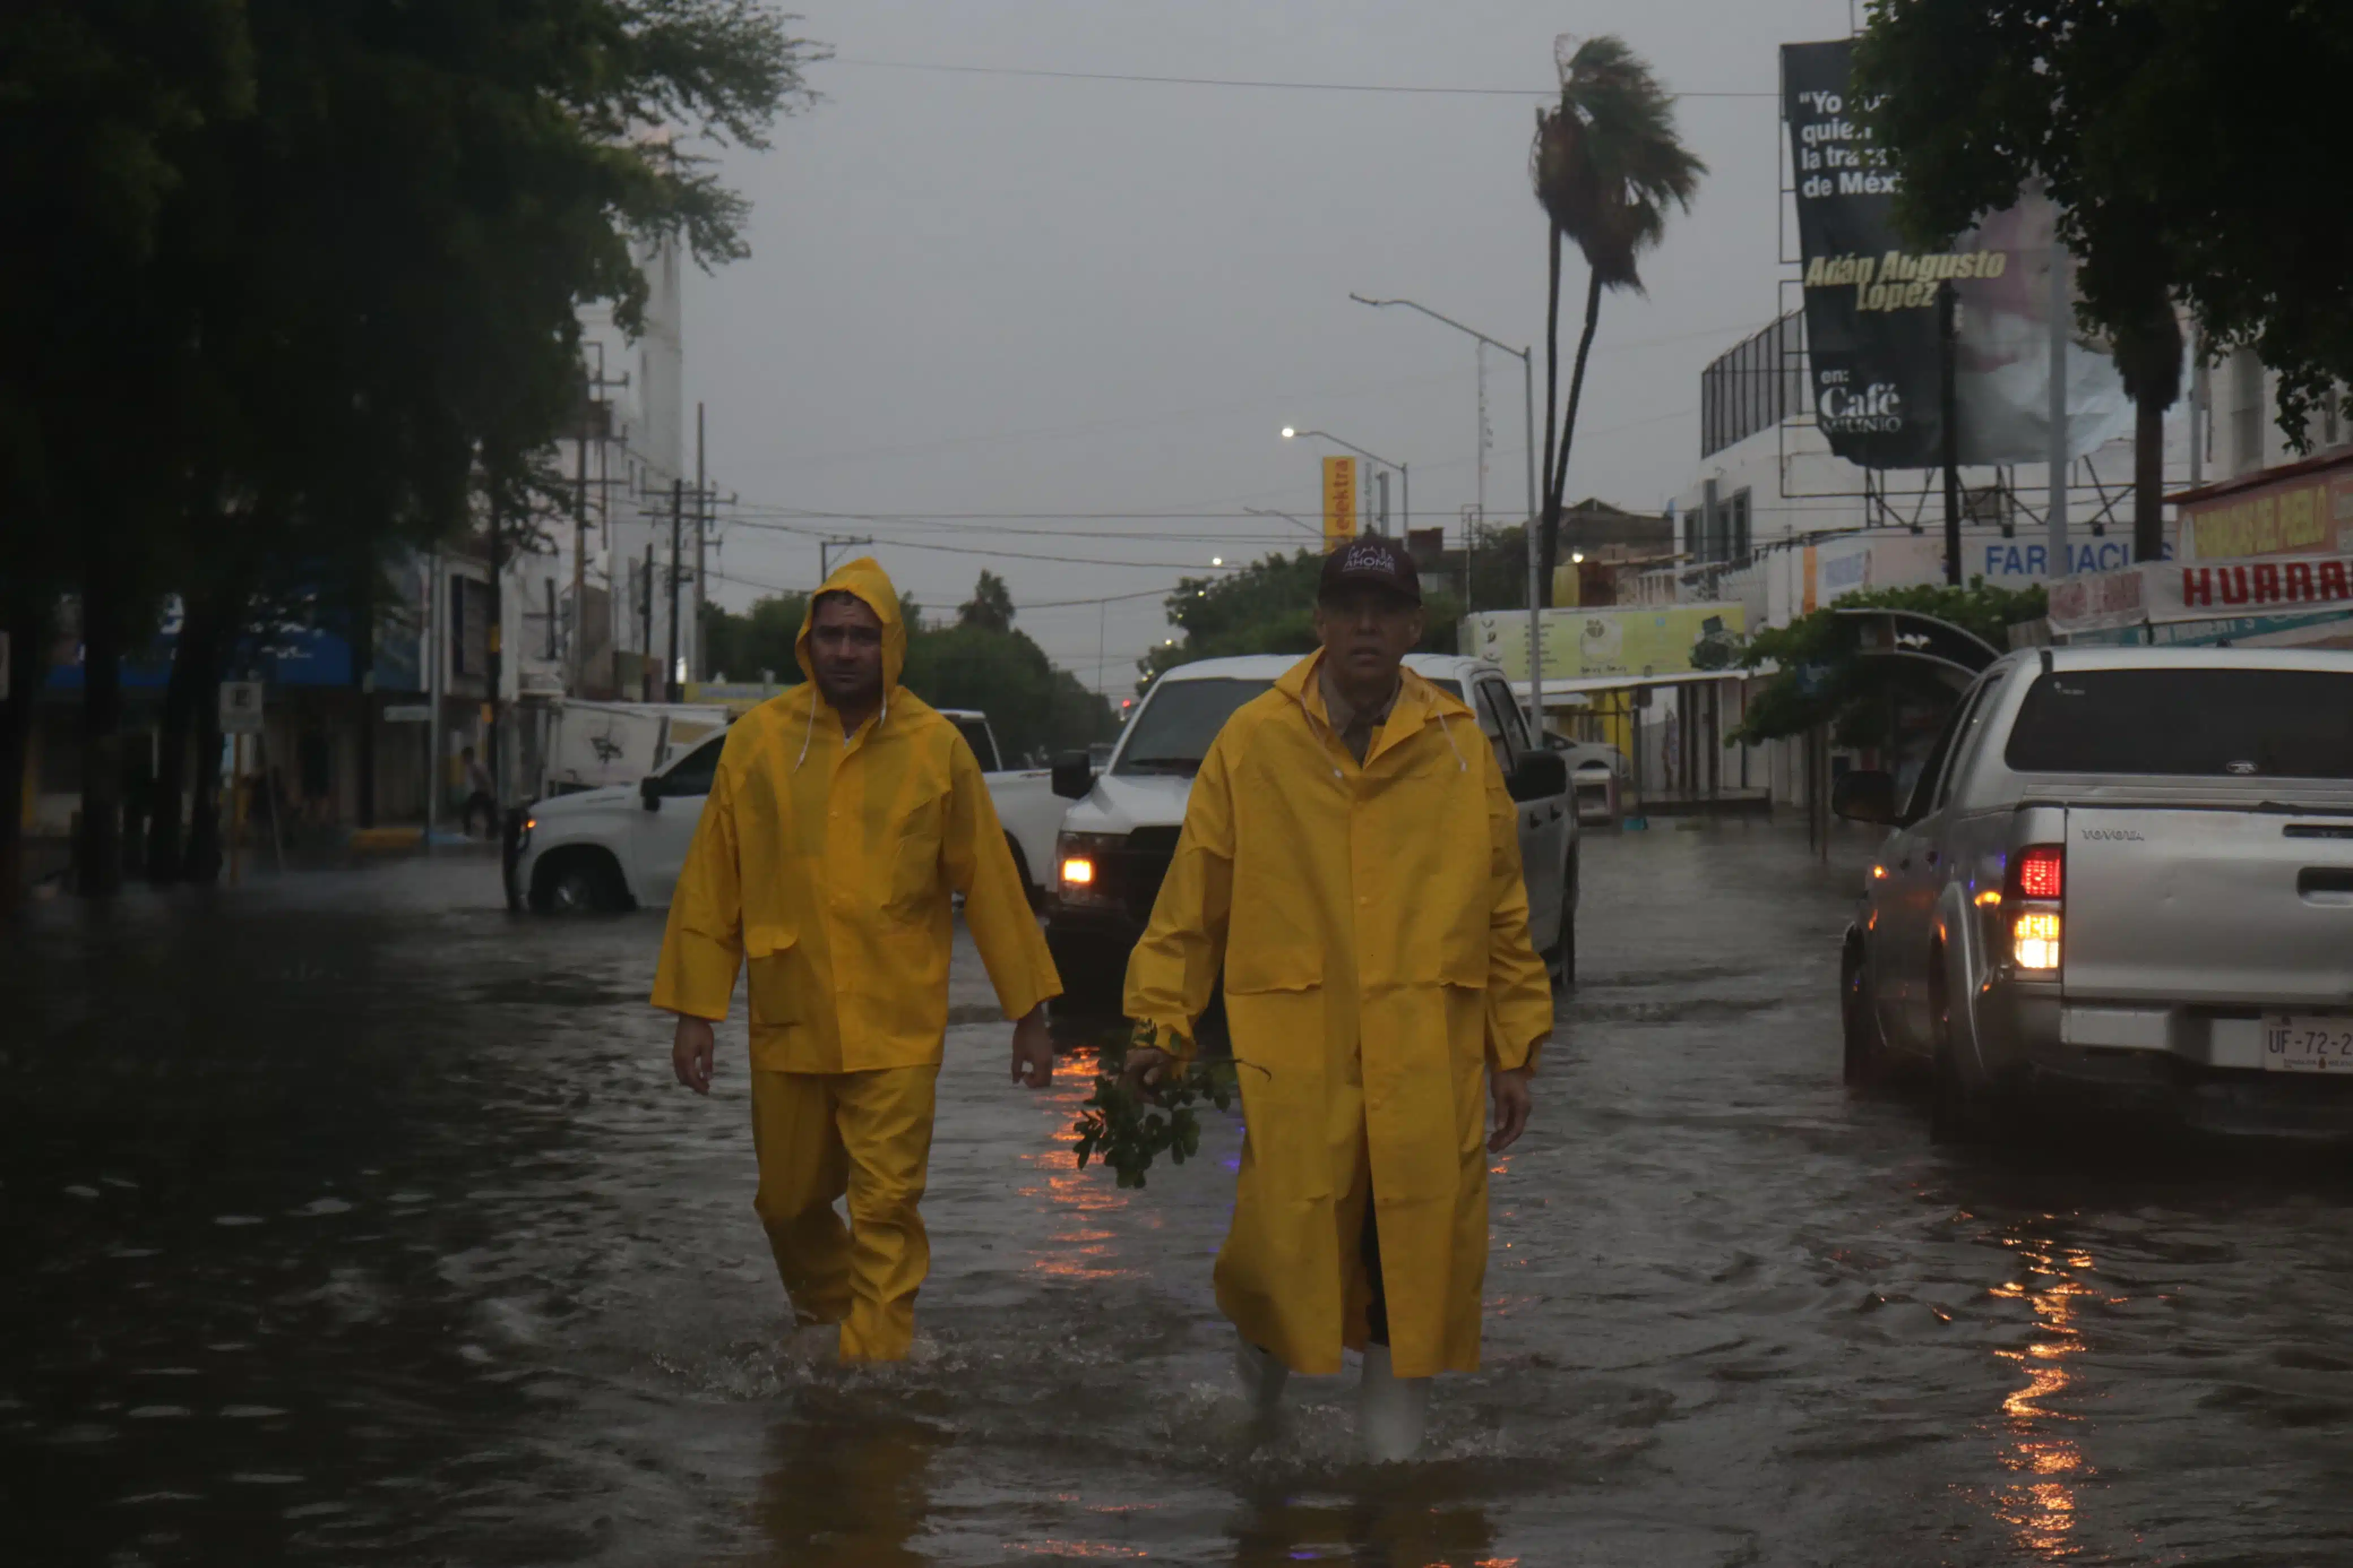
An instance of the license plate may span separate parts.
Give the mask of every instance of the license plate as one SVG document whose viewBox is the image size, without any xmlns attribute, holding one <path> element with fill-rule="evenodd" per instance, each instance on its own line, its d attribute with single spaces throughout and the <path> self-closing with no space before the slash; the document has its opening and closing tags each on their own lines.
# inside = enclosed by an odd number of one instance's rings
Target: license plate
<svg viewBox="0 0 2353 1568">
<path fill-rule="evenodd" d="M 2264 1069 L 2274 1071 L 2353 1073 L 2353 1016 L 2270 1015 L 2264 1020 Z"/>
</svg>

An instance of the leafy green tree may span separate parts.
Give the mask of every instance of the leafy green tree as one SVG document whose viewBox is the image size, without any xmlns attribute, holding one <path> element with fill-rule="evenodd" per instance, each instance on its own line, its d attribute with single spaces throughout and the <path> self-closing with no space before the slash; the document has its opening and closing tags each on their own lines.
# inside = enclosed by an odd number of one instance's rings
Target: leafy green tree
<svg viewBox="0 0 2353 1568">
<path fill-rule="evenodd" d="M 987 569 L 982 569 L 976 582 L 973 598 L 959 607 L 959 624 L 1000 633 L 1010 632 L 1016 613 L 1009 590 L 1003 579 Z"/>
<path fill-rule="evenodd" d="M 800 594 L 762 596 L 743 615 L 733 613 L 712 602 L 704 605 L 708 658 L 716 677 L 737 681 L 756 681 L 765 677 L 785 684 L 797 683 L 802 678 L 794 647 L 806 614 L 808 595 Z"/>
<path fill-rule="evenodd" d="M 1139 662 L 1142 687 L 1170 668 L 1205 658 L 1268 654 L 1307 655 L 1318 647 L 1313 620 L 1324 555 L 1303 548 L 1293 555 L 1271 554 L 1243 569 L 1218 578 L 1185 579 L 1165 603 L 1168 619 L 1184 636 L 1153 650 Z M 1461 605 L 1453 594 L 1424 581 L 1426 630 L 1419 651 L 1451 652 L 1455 647 Z M 1525 564 L 1518 578 L 1525 588 Z"/>
<path fill-rule="evenodd" d="M 1680 142 L 1671 95 L 1621 38 L 1606 35 L 1587 39 L 1565 60 L 1555 51 L 1561 84 L 1556 104 L 1539 111 L 1530 158 L 1531 183 L 1549 221 L 1546 385 L 1543 509 L 1538 592 L 1549 606 L 1571 445 L 1603 293 L 1610 289 L 1641 290 L 1638 259 L 1662 238 L 1670 205 L 1689 211 L 1707 166 Z M 1566 412 L 1556 435 L 1562 258 L 1566 241 L 1577 244 L 1589 270 L 1585 312 Z"/>
<path fill-rule="evenodd" d="M 2008 626 L 2041 618 L 2046 613 L 2046 591 L 2040 585 L 2020 591 L 1988 585 L 1980 577 L 1965 588 L 1938 584 L 1862 591 L 1746 640 L 1736 661 L 1752 671 L 1772 666 L 1775 673 L 1750 699 L 1744 724 L 1726 742 L 1752 744 L 1803 734 L 1827 724 L 1838 743 L 1852 746 L 1883 746 L 1894 738 L 1891 718 L 1899 701 L 1951 697 L 1950 687 L 1920 661 L 1863 655 L 1857 648 L 1851 622 L 1841 622 L 1839 609 L 1891 608 L 1933 616 L 1965 629 L 1999 650 L 2009 647 Z"/>
<path fill-rule="evenodd" d="M 1880 0 L 1857 52 L 1858 86 L 1883 98 L 1874 128 L 1903 172 L 1898 218 L 1924 240 L 1948 235 L 2013 199 L 2022 182 L 2039 178 L 2060 208 L 2062 233 L 2079 264 L 2083 319 L 2109 336 L 2138 414 L 2135 550 L 2145 560 L 2160 552 L 2162 412 L 2178 396 L 2182 353 L 2175 306 L 2186 305 L 2210 345 L 2251 345 L 2281 377 L 2281 426 L 2300 447 L 2311 409 L 2353 374 L 2353 212 L 2313 185 L 2314 159 L 2342 139 L 2342 85 L 2353 69 L 2353 9 L 2297 0 Z"/>
<path fill-rule="evenodd" d="M 117 782 L 115 667 L 123 638 L 168 588 L 180 591 L 191 620 L 169 711 L 198 720 L 197 780 L 211 774 L 201 723 L 224 666 L 283 596 L 333 593 L 364 646 L 387 552 L 489 526 L 494 550 L 515 535 L 539 454 L 565 430 L 578 394 L 578 307 L 609 300 L 625 328 L 639 321 L 647 286 L 636 251 L 663 238 L 709 265 L 744 254 L 743 201 L 720 183 L 706 145 L 761 145 L 774 118 L 807 100 L 799 68 L 818 54 L 760 0 L 206 0 L 191 4 L 39 0 L 0 15 L 0 197 L 45 240 L 0 257 L 0 315 L 16 352 L 0 367 L 0 441 L 21 508 L 4 523 L 13 567 L 21 518 L 75 542 L 11 585 L 9 616 L 78 587 L 86 651 L 84 867 L 93 892 L 111 885 Z"/>
</svg>

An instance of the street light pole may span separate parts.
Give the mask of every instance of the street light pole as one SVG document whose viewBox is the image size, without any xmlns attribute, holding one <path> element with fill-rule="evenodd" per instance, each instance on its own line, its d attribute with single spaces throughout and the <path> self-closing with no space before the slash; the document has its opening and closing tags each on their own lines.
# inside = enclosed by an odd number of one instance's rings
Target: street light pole
<svg viewBox="0 0 2353 1568">
<path fill-rule="evenodd" d="M 1351 292 L 1350 300 L 1377 309 L 1402 305 L 1522 360 L 1524 374 L 1524 408 L 1526 478 L 1526 539 L 1530 654 L 1530 720 L 1533 734 L 1540 742 L 1544 734 L 1541 660 L 1540 557 L 1537 518 L 1536 453 L 1534 436 L 1532 347 L 1514 348 L 1416 301 L 1403 299 L 1372 299 Z"/>
</svg>

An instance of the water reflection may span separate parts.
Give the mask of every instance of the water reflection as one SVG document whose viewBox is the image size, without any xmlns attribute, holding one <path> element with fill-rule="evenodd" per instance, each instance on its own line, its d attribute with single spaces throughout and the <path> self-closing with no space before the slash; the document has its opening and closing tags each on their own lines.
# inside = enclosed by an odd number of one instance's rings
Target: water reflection
<svg viewBox="0 0 2353 1568">
<path fill-rule="evenodd" d="M 1341 1563 L 1373 1568 L 1515 1568 L 1518 1557 L 1495 1554 L 1495 1531 L 1487 1511 L 1468 1495 L 1461 1482 L 1447 1473 L 1420 1468 L 1394 1476 L 1384 1475 L 1378 1490 L 1369 1488 L 1350 1500 L 1306 1500 L 1275 1494 L 1254 1500 L 1234 1527 L 1233 1568 L 1267 1568 L 1301 1563 Z"/>
<path fill-rule="evenodd" d="M 2094 1474 L 2070 1428 L 2082 1418 L 2065 1407 L 2079 1379 L 2069 1363 L 2086 1348 L 2078 1315 L 2090 1301 L 2122 1302 L 2095 1283 L 2096 1265 L 2090 1254 L 2023 1227 L 2001 1239 L 2015 1258 L 2021 1277 L 1993 1288 L 1995 1299 L 2024 1302 L 2032 1315 L 2032 1334 L 2022 1347 L 1997 1351 L 2025 1380 L 2001 1402 L 2003 1441 L 1999 1462 L 2017 1479 L 1997 1489 L 1993 1509 L 2020 1552 L 2048 1560 L 2070 1556 L 2075 1550 L 2080 1486 Z"/>
<path fill-rule="evenodd" d="M 759 1505 L 759 1523 L 774 1551 L 768 1561 L 793 1568 L 917 1568 L 930 1560 L 911 1544 L 925 1527 L 929 1508 L 927 1473 L 934 1453 L 947 1438 L 925 1423 L 879 1410 L 845 1405 L 801 1409 L 772 1429 Z"/>
<path fill-rule="evenodd" d="M 1020 1195 L 1047 1206 L 1051 1231 L 1031 1253 L 1029 1272 L 1059 1279 L 1089 1280 L 1104 1279 L 1128 1272 L 1113 1260 L 1114 1215 L 1127 1205 L 1127 1194 L 1117 1187 L 1110 1171 L 1092 1165 L 1082 1172 L 1077 1165 L 1069 1137 L 1059 1135 L 1048 1149 L 1025 1151 L 1019 1157 L 1033 1177 L 1018 1189 Z M 1079 1117 L 1083 1103 L 1092 1093 L 1100 1059 L 1094 1050 L 1069 1051 L 1059 1064 L 1054 1087 L 1049 1091 L 1063 1128 Z"/>
</svg>

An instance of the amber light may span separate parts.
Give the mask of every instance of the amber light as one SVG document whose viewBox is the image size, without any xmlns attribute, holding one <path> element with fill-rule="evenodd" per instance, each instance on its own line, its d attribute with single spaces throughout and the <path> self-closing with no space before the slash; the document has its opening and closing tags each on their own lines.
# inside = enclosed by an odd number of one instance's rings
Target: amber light
<svg viewBox="0 0 2353 1568">
<path fill-rule="evenodd" d="M 2019 866 L 2019 891 L 2021 898 L 2033 900 L 2058 901 L 2063 898 L 2064 849 L 2054 846 L 2042 846 L 2024 849 Z"/>
<path fill-rule="evenodd" d="M 2049 911 L 2029 911 L 2019 915 L 2013 927 L 2015 961 L 2021 969 L 2042 971 L 2057 970 L 2060 965 L 2062 919 L 2060 913 Z"/>
<path fill-rule="evenodd" d="M 1092 860 L 1082 858 L 1071 858 L 1063 861 L 1061 868 L 1061 878 L 1065 884 L 1075 886 L 1090 886 L 1094 879 L 1094 866 Z"/>
</svg>

